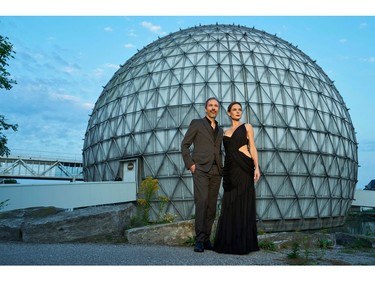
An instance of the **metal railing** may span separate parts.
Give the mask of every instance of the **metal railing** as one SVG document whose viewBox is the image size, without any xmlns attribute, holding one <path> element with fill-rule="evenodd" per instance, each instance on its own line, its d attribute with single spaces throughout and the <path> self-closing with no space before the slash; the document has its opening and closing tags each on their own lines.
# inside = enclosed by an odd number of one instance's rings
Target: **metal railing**
<svg viewBox="0 0 375 281">
<path fill-rule="evenodd" d="M 60 155 L 53 155 L 49 153 L 35 152 L 31 153 L 26 151 L 21 151 L 22 154 L 16 153 L 20 151 L 12 151 L 12 155 L 0 158 L 0 179 L 12 178 L 15 179 L 39 179 L 58 180 L 83 181 L 83 168 L 82 159 L 70 154 Z"/>
</svg>

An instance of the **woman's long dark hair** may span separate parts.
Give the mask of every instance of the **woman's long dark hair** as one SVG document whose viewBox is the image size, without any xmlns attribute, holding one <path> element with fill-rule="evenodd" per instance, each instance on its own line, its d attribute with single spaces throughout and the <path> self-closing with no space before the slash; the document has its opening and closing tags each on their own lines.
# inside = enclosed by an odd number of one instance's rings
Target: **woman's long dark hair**
<svg viewBox="0 0 375 281">
<path fill-rule="evenodd" d="M 232 106 L 236 104 L 240 106 L 242 110 L 242 106 L 239 102 L 233 101 L 235 102 L 231 102 L 228 107 L 227 110 L 227 112 L 231 112 L 230 111 L 232 107 Z"/>
</svg>

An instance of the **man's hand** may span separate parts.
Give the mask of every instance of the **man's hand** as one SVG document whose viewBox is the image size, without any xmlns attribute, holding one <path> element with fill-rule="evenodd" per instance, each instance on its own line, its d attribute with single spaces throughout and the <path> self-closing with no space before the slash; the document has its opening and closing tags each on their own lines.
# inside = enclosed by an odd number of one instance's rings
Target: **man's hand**
<svg viewBox="0 0 375 281">
<path fill-rule="evenodd" d="M 192 174 L 194 174 L 196 166 L 195 168 L 195 164 L 194 164 L 190 167 L 189 171 L 190 170 Z"/>
</svg>

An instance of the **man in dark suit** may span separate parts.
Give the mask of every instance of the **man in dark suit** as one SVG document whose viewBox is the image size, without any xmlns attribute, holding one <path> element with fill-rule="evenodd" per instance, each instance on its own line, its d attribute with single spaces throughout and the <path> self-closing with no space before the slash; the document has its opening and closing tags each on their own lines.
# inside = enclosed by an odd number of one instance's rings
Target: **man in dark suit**
<svg viewBox="0 0 375 281">
<path fill-rule="evenodd" d="M 212 251 L 212 246 L 210 241 L 210 237 L 213 223 L 215 219 L 217 200 L 222 176 L 222 160 L 221 145 L 223 137 L 223 129 L 219 127 L 215 119 L 219 111 L 219 101 L 215 98 L 210 98 L 206 101 L 205 108 L 206 116 L 201 119 L 196 119 L 192 120 L 181 144 L 182 155 L 186 168 L 190 170 L 193 176 L 194 188 L 195 216 L 195 225 L 196 243 L 193 251 L 202 252 L 206 249 Z M 193 150 L 190 154 L 190 147 L 193 143 Z"/>
</svg>

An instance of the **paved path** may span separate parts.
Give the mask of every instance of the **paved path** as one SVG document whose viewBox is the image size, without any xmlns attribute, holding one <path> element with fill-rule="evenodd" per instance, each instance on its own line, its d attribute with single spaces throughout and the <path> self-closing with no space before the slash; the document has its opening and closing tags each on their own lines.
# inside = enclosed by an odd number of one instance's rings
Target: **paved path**
<svg viewBox="0 0 375 281">
<path fill-rule="evenodd" d="M 202 253 L 195 253 L 192 247 L 178 247 L 158 245 L 107 244 L 81 243 L 47 244 L 37 244 L 18 242 L 0 242 L 0 265 L 115 265 L 178 265 L 182 266 L 187 265 L 199 266 L 220 265 L 243 265 L 247 266 L 260 265 L 284 265 L 293 264 L 293 261 L 287 258 L 287 254 L 291 251 L 276 251 L 274 252 L 262 250 L 245 255 L 231 255 L 221 254 L 211 251 L 205 251 Z M 308 253 L 312 261 L 316 260 L 316 264 L 323 265 L 375 265 L 375 249 L 371 249 L 364 251 L 349 251 L 338 248 L 327 250 L 313 250 Z M 307 254 L 302 251 L 301 255 Z"/>
<path fill-rule="evenodd" d="M 19 242 L 0 242 L 0 271 L 5 280 L 36 280 L 40 281 L 61 280 L 74 280 L 79 279 L 95 281 L 112 280 L 134 279 L 139 280 L 176 280 L 183 281 L 200 280 L 210 275 L 210 280 L 247 280 L 249 275 L 251 280 L 300 280 L 302 275 L 307 280 L 324 280 L 330 276 L 334 276 L 338 280 L 355 280 L 360 270 L 362 276 L 375 276 L 375 266 L 318 266 L 286 266 L 288 261 L 286 252 L 271 252 L 262 250 L 245 255 L 227 255 L 209 251 L 202 253 L 195 253 L 192 247 L 176 247 L 156 245 L 106 244 L 71 243 L 67 244 L 35 244 Z M 341 264 L 362 265 L 375 265 L 374 251 L 356 255 L 343 253 L 339 250 L 331 250 L 326 253 L 326 258 L 340 260 Z M 211 267 L 211 265 L 218 265 L 218 267 Z"/>
<path fill-rule="evenodd" d="M 261 251 L 252 253 L 248 255 L 227 255 L 221 254 L 211 251 L 206 251 L 202 253 L 195 253 L 192 247 L 178 247 L 155 245 L 108 244 L 88 244 L 84 243 L 60 244 L 33 244 L 18 242 L 2 242 L 0 245 L 0 265 L 286 265 L 285 254 L 274 252 Z"/>
</svg>

